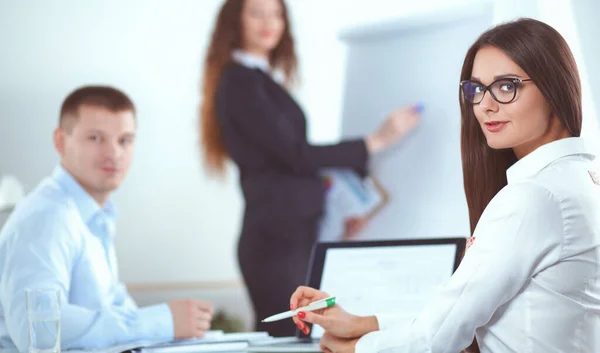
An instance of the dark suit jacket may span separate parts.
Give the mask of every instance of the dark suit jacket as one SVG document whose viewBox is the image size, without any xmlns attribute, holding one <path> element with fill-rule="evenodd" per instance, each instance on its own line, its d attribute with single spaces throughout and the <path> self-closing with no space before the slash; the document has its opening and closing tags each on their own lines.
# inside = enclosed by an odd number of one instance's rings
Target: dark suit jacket
<svg viewBox="0 0 600 353">
<path fill-rule="evenodd" d="M 363 175 L 366 171 L 368 155 L 363 139 L 347 141 L 332 145 L 317 146 L 309 144 L 306 136 L 307 132 L 305 114 L 287 91 L 264 72 L 232 63 L 224 72 L 220 81 L 216 97 L 217 117 L 220 123 L 227 150 L 230 156 L 239 167 L 241 187 L 246 201 L 245 222 L 293 219 L 309 216 L 317 216 L 322 212 L 324 200 L 324 189 L 322 180 L 318 175 L 319 170 L 326 167 L 340 167 L 353 168 Z"/>
</svg>

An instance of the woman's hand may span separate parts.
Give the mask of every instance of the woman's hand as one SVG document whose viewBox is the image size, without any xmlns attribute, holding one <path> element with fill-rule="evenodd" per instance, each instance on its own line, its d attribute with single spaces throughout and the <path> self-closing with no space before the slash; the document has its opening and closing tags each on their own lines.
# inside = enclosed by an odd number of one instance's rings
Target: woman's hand
<svg viewBox="0 0 600 353">
<path fill-rule="evenodd" d="M 329 353 L 354 353 L 356 344 L 358 340 L 357 338 L 347 339 L 349 338 L 341 338 L 333 336 L 325 332 L 320 341 L 320 348 L 322 352 Z"/>
<path fill-rule="evenodd" d="M 351 314 L 342 309 L 340 305 L 336 305 L 328 308 L 310 312 L 299 312 L 293 319 L 297 326 L 302 330 L 305 335 L 310 333 L 309 327 L 304 323 L 307 322 L 319 325 L 330 335 L 340 338 L 358 338 L 369 332 L 378 330 L 378 322 L 374 316 L 366 317 L 362 317 Z M 330 296 L 325 292 L 308 287 L 301 286 L 293 294 L 290 301 L 290 306 L 293 310 L 307 305 L 315 301 L 327 298 Z"/>
<path fill-rule="evenodd" d="M 351 240 L 357 237 L 359 233 L 363 230 L 366 225 L 368 221 L 368 217 L 356 217 L 352 217 L 344 220 L 344 229 L 343 240 Z"/>
<path fill-rule="evenodd" d="M 365 142 L 369 153 L 372 154 L 385 150 L 395 143 L 403 138 L 419 124 L 421 112 L 423 109 L 422 105 L 410 105 L 395 110 L 390 113 L 384 122 L 377 131 L 366 137 Z"/>
</svg>

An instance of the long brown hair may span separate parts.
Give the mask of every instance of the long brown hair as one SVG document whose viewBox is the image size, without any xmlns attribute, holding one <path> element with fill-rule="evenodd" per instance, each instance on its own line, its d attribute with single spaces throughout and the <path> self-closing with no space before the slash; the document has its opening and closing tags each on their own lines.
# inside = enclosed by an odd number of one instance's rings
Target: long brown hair
<svg viewBox="0 0 600 353">
<path fill-rule="evenodd" d="M 500 49 L 525 71 L 537 86 L 559 120 L 566 128 L 572 136 L 580 136 L 582 120 L 581 85 L 575 60 L 565 40 L 554 28 L 540 21 L 525 18 L 497 26 L 482 34 L 467 52 L 461 72 L 461 80 L 470 80 L 475 56 L 480 48 L 488 45 Z M 488 146 L 484 135 L 474 115 L 473 106 L 460 95 L 461 119 L 461 147 L 464 185 L 469 211 L 471 232 L 473 232 L 478 221 L 485 208 L 498 191 L 507 184 L 506 171 L 517 159 L 512 150 L 493 150 Z"/>
<path fill-rule="evenodd" d="M 553 112 L 572 136 L 580 136 L 582 120 L 581 85 L 575 60 L 564 38 L 552 27 L 542 22 L 532 19 L 525 18 L 499 25 L 487 31 L 480 36 L 467 52 L 463 65 L 460 80 L 471 80 L 473 63 L 478 50 L 484 46 L 492 46 L 501 50 L 526 72 L 536 85 L 551 107 Z M 494 150 L 489 147 L 474 114 L 473 105 L 465 100 L 459 90 L 461 114 L 461 147 L 464 187 L 469 211 L 470 227 L 472 234 L 484 210 L 493 197 L 507 184 L 506 170 L 518 160 L 512 149 Z M 467 351 L 480 352 L 475 342 Z"/>
<path fill-rule="evenodd" d="M 219 12 L 208 49 L 204 65 L 203 88 L 202 87 L 203 96 L 199 120 L 199 129 L 204 156 L 204 162 L 208 172 L 222 175 L 228 155 L 223 139 L 220 127 L 216 117 L 216 93 L 220 79 L 225 69 L 232 61 L 231 57 L 234 50 L 242 47 L 242 13 L 245 0 L 226 0 L 222 6 Z M 270 54 L 270 63 L 273 69 L 279 70 L 284 74 L 286 84 L 291 84 L 296 76 L 297 64 L 287 7 L 284 0 L 279 0 L 283 9 L 283 14 L 285 25 L 283 34 L 279 43 Z"/>
</svg>

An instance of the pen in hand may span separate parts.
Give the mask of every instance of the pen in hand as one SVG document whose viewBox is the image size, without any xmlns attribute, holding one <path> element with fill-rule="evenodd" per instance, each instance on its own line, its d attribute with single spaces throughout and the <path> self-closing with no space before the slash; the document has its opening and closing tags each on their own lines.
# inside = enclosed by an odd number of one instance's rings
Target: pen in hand
<svg viewBox="0 0 600 353">
<path fill-rule="evenodd" d="M 295 316 L 298 313 L 302 311 L 305 312 L 318 310 L 330 307 L 336 304 L 336 297 L 329 297 L 309 304 L 303 307 L 274 315 L 269 317 L 262 320 L 262 322 L 272 322 L 281 320 Z"/>
</svg>

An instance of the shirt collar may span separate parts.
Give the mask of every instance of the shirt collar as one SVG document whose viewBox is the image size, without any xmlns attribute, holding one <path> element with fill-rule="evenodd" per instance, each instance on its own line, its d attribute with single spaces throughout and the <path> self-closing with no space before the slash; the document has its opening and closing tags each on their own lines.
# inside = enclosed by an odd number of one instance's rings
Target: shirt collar
<svg viewBox="0 0 600 353">
<path fill-rule="evenodd" d="M 509 184 L 531 177 L 556 160 L 571 155 L 583 155 L 592 160 L 596 157 L 586 145 L 584 139 L 579 137 L 570 137 L 551 142 L 541 146 L 518 161 L 507 170 L 507 179 Z"/>
<path fill-rule="evenodd" d="M 264 57 L 249 53 L 240 49 L 237 49 L 232 52 L 232 57 L 234 61 L 242 65 L 252 69 L 259 69 L 267 73 L 270 73 L 271 69 L 269 61 Z"/>
<path fill-rule="evenodd" d="M 96 200 L 91 197 L 69 173 L 69 172 L 59 165 L 53 171 L 52 177 L 69 196 L 71 196 L 77 207 L 80 215 L 82 219 L 86 224 L 93 220 L 100 212 L 112 220 L 115 220 L 117 216 L 117 210 L 112 200 L 107 201 L 102 209 L 96 201 Z"/>
</svg>

